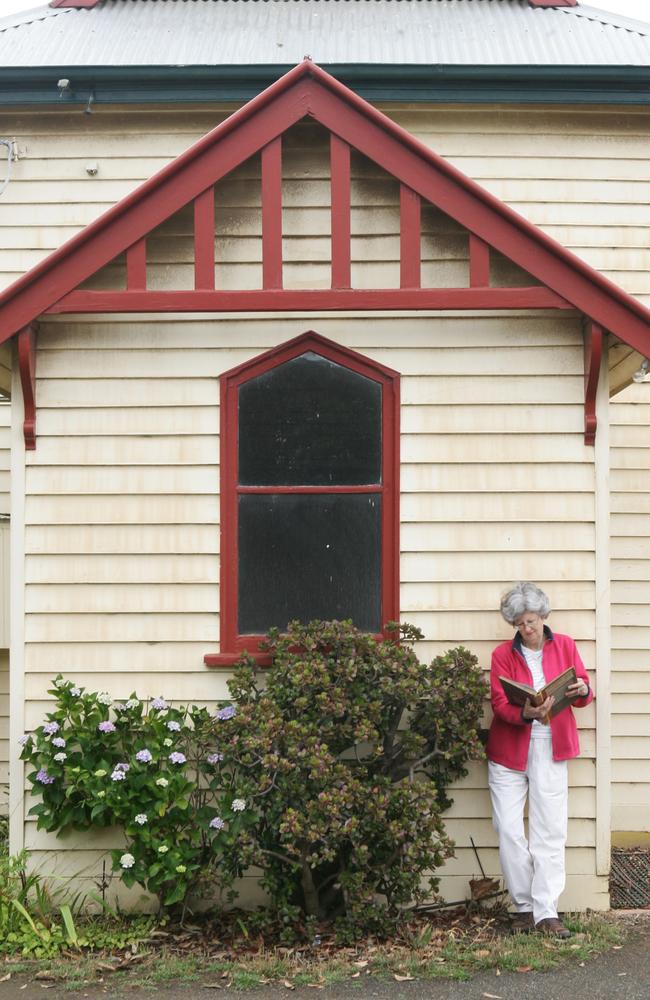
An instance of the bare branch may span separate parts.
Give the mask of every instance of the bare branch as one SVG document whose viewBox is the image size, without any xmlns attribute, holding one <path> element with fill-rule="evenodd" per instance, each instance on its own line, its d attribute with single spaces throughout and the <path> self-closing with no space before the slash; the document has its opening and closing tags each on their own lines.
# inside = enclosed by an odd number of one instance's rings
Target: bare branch
<svg viewBox="0 0 650 1000">
<path fill-rule="evenodd" d="M 288 856 L 276 851 L 268 849 L 261 849 L 260 853 L 267 855 L 299 869 L 302 868 L 301 862 Z"/>
</svg>

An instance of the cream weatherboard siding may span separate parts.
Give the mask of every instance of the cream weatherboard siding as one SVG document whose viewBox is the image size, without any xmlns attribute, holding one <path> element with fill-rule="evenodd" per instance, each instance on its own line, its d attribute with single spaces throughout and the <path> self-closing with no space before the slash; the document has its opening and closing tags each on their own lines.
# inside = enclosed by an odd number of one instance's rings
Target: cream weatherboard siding
<svg viewBox="0 0 650 1000">
<path fill-rule="evenodd" d="M 510 634 L 497 611 L 501 591 L 512 579 L 531 577 L 549 590 L 555 607 L 553 626 L 574 635 L 590 668 L 595 662 L 595 581 L 594 450 L 583 445 L 583 350 L 580 322 L 573 315 L 472 315 L 458 316 L 348 316 L 56 318 L 42 322 L 38 350 L 38 444 L 26 457 L 25 678 L 27 729 L 37 726 L 47 708 L 46 688 L 57 670 L 88 688 L 107 689 L 118 699 L 131 694 L 208 702 L 226 696 L 226 673 L 203 666 L 203 654 L 219 649 L 219 377 L 222 372 L 310 328 L 401 372 L 401 617 L 419 625 L 427 636 L 419 654 L 426 659 L 456 644 L 468 645 L 487 669 L 492 647 Z M 568 907 L 608 905 L 606 879 L 595 876 L 596 815 L 594 707 L 579 712 L 583 757 L 571 764 Z M 447 823 L 458 854 L 445 870 L 441 886 L 447 897 L 466 894 L 467 880 L 478 872 L 469 837 L 473 837 L 487 873 L 498 875 L 496 837 L 491 825 L 485 763 L 476 763 L 456 790 Z M 106 836 L 90 852 L 88 838 L 58 842 L 27 823 L 26 842 L 41 864 L 97 879 Z"/>
<path fill-rule="evenodd" d="M 10 486 L 9 482 L 10 462 L 11 408 L 9 401 L 0 400 L 0 526 L 3 518 L 10 516 Z M 0 636 L 0 647 L 3 641 Z"/>
<path fill-rule="evenodd" d="M 9 639 L 9 523 L 7 516 L 10 510 L 9 483 L 10 451 L 10 404 L 0 400 L 0 814 L 7 812 L 8 790 L 9 731 L 9 657 L 8 653 Z"/>
<path fill-rule="evenodd" d="M 648 613 L 650 596 L 650 382 L 630 386 L 612 400 L 611 406 L 612 648 L 612 839 L 617 846 L 650 845 L 650 620 Z"/>
<path fill-rule="evenodd" d="M 0 648 L 0 815 L 6 815 L 8 808 L 9 776 L 8 772 L 9 756 L 9 663 L 8 650 Z"/>
</svg>

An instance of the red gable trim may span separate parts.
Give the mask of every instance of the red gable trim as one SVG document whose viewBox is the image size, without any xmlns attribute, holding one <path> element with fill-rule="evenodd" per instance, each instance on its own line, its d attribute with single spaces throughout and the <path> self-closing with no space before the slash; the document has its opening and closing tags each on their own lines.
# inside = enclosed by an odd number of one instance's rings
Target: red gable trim
<svg viewBox="0 0 650 1000">
<path fill-rule="evenodd" d="M 547 8 L 570 7 L 574 7 L 578 5 L 577 0 L 528 0 L 530 6 L 536 8 Z"/>
<path fill-rule="evenodd" d="M 167 218 L 211 188 L 213 184 L 258 151 L 267 148 L 292 125 L 309 115 L 341 140 L 362 152 L 420 197 L 440 207 L 479 240 L 498 250 L 545 285 L 554 295 L 575 308 L 646 356 L 650 354 L 650 310 L 560 245 L 317 66 L 305 60 L 14 283 L 0 295 L 0 343 L 49 309 L 65 312 L 73 303 L 61 300 L 101 267 L 135 244 Z M 389 308 L 390 293 L 335 289 L 319 292 L 319 309 Z M 174 307 L 182 311 L 233 308 L 214 292 L 203 291 L 156 293 L 175 297 Z M 308 297 L 292 306 L 282 300 L 291 294 L 278 288 L 264 293 L 273 297 L 273 303 L 257 301 L 253 292 L 240 294 L 240 309 L 305 308 Z M 136 309 L 155 311 L 162 300 L 153 293 L 139 290 L 137 280 L 129 294 L 140 303 Z M 106 312 L 120 308 L 108 294 L 94 293 Z M 404 308 L 424 308 L 422 295 L 407 290 L 411 297 Z M 277 180 L 274 159 L 269 151 L 269 175 Z M 483 300 L 486 289 L 469 289 Z M 140 274 L 134 260 L 133 275 Z M 445 290 L 435 290 L 444 300 Z M 445 308 L 464 308 L 458 304 Z"/>
<path fill-rule="evenodd" d="M 77 9 L 92 8 L 96 6 L 99 2 L 99 0 L 50 0 L 49 6 L 52 8 L 73 8 Z"/>
</svg>

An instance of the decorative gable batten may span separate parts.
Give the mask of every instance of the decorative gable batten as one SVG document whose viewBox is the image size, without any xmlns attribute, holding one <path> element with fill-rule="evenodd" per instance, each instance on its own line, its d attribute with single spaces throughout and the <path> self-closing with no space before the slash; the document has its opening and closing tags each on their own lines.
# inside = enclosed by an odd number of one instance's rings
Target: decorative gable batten
<svg viewBox="0 0 650 1000">
<path fill-rule="evenodd" d="M 7 339 L 44 313 L 363 310 L 576 309 L 590 320 L 585 392 L 586 404 L 595 399 L 597 330 L 608 330 L 645 356 L 650 354 L 650 311 L 319 68 L 306 60 L 231 116 L 0 295 L 0 340 Z M 308 117 L 329 134 L 330 262 L 330 287 L 286 288 L 283 273 L 283 135 Z M 394 287 L 352 287 L 351 223 L 352 203 L 352 149 L 368 160 L 397 184 L 399 207 L 399 275 Z M 261 287 L 216 288 L 215 207 L 220 182 L 258 155 L 261 163 Z M 464 286 L 426 287 L 422 286 L 422 221 L 424 208 L 432 207 L 466 233 L 468 276 Z M 148 279 L 147 249 L 155 230 L 186 208 L 191 216 L 192 287 L 161 288 Z M 85 282 L 122 255 L 126 257 L 126 288 L 83 288 Z M 499 260 L 504 259 L 532 278 L 532 283 L 497 282 Z M 585 417 L 591 436 L 595 413 Z"/>
</svg>

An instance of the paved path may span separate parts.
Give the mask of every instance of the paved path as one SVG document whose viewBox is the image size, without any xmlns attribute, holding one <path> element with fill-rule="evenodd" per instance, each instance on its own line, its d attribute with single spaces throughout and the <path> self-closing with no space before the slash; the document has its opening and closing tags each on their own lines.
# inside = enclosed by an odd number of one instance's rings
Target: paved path
<svg viewBox="0 0 650 1000">
<path fill-rule="evenodd" d="M 261 987 L 242 996 L 255 1000 L 313 1000 L 317 997 L 327 1000 L 446 1000 L 487 1000 L 490 996 L 502 1000 L 650 1000 L 650 918 L 631 928 L 624 946 L 587 961 L 583 969 L 575 962 L 550 972 L 540 973 L 503 973 L 498 977 L 493 970 L 481 973 L 468 982 L 457 982 L 450 980 L 418 980 L 402 983 L 391 980 L 352 980 L 319 991 L 307 988 L 290 991 L 281 986 Z M 155 989 L 132 987 L 116 973 L 108 982 L 85 987 L 70 993 L 61 982 L 54 985 L 31 981 L 26 976 L 14 976 L 8 981 L 0 982 L 0 1000 L 106 1000 L 106 996 L 131 1000 L 186 1000 L 234 994 L 232 990 L 208 988 L 201 982 L 175 983 Z M 214 984 L 214 977 L 207 976 L 205 982 Z"/>
</svg>

